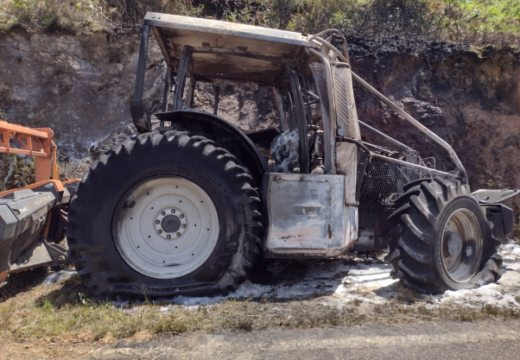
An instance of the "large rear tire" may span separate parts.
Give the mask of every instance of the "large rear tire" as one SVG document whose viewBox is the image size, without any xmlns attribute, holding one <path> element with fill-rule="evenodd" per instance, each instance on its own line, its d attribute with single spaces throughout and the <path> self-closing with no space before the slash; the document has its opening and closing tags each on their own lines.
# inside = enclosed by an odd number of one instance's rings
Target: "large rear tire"
<svg viewBox="0 0 520 360">
<path fill-rule="evenodd" d="M 157 132 L 144 134 L 124 142 L 122 146 L 106 153 L 95 163 L 82 181 L 70 206 L 68 236 L 72 259 L 76 268 L 96 295 L 135 294 L 150 296 L 195 295 L 207 295 L 217 292 L 225 293 L 234 289 L 246 279 L 260 252 L 260 238 L 262 227 L 260 200 L 252 178 L 230 153 L 204 137 L 191 135 L 185 132 L 168 131 L 162 134 Z"/>
<path fill-rule="evenodd" d="M 502 258 L 497 253 L 500 241 L 493 237 L 490 226 L 479 204 L 472 198 L 468 188 L 457 181 L 437 178 L 417 180 L 405 186 L 404 193 L 396 201 L 397 210 L 390 215 L 388 220 L 393 226 L 387 237 L 390 251 L 385 260 L 393 266 L 392 276 L 398 278 L 407 285 L 427 293 L 436 293 L 448 290 L 466 289 L 496 281 L 501 277 Z"/>
</svg>

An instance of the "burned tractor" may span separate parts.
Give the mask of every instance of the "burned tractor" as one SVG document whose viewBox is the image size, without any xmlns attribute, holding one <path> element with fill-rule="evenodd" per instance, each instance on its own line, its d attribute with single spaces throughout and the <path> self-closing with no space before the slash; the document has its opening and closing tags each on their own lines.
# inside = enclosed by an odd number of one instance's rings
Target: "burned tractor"
<svg viewBox="0 0 520 360">
<path fill-rule="evenodd" d="M 500 279 L 501 260 L 496 249 L 512 229 L 512 211 L 499 202 L 518 193 L 512 190 L 481 190 L 471 193 L 466 171 L 451 146 L 351 71 L 346 39 L 335 29 L 311 35 L 224 22 L 148 12 L 143 23 L 134 97 L 130 104 L 132 117 L 139 134 L 101 156 L 83 180 L 70 206 L 68 237 L 72 260 L 89 287 L 98 295 L 144 293 L 148 296 L 203 295 L 232 291 L 245 280 L 259 258 L 335 258 L 353 250 L 390 249 L 386 260 L 393 265 L 392 275 L 408 285 L 429 293 L 473 287 Z M 362 122 L 357 117 L 353 80 L 448 152 L 454 171 L 441 171 L 411 148 Z M 279 127 L 247 134 L 218 115 L 219 83 L 224 80 L 255 83 L 273 88 L 273 102 L 277 108 Z M 155 130 L 142 99 L 150 32 L 155 36 L 167 66 L 162 112 L 153 114 L 161 123 Z M 215 105 L 213 113 L 193 110 L 194 90 L 197 82 L 215 83 Z M 399 151 L 362 141 L 360 127 L 380 138 Z"/>
</svg>

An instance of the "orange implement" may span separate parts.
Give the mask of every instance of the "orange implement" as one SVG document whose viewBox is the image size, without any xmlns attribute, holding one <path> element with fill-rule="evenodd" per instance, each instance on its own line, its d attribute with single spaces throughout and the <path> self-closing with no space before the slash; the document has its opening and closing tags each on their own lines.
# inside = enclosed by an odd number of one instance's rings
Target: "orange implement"
<svg viewBox="0 0 520 360">
<path fill-rule="evenodd" d="M 0 120 L 0 153 L 12 153 L 33 156 L 35 160 L 36 172 L 36 183 L 50 179 L 59 180 L 59 169 L 56 159 L 56 152 L 57 148 L 53 140 L 54 132 L 49 128 L 42 128 L 34 129 L 18 125 L 10 124 L 4 121 Z M 18 143 L 18 147 L 12 147 L 11 142 L 14 138 Z"/>
<path fill-rule="evenodd" d="M 23 187 L 0 192 L 0 197 L 3 201 L 0 207 L 0 217 L 5 231 L 0 234 L 0 240 L 11 239 L 0 251 L 0 287 L 6 284 L 6 280 L 10 273 L 23 271 L 42 266 L 64 265 L 68 257 L 67 249 L 58 244 L 65 238 L 67 223 L 67 213 L 68 207 L 79 183 L 80 179 L 61 181 L 56 157 L 57 147 L 53 140 L 54 132 L 49 128 L 32 129 L 27 127 L 11 124 L 0 120 L 0 153 L 20 154 L 33 157 L 35 162 L 36 182 Z M 23 247 L 25 251 L 16 253 L 16 258 L 12 258 L 14 251 Z M 16 212 L 17 206 L 23 200 L 23 210 Z M 18 191 L 24 191 L 23 196 L 15 196 Z M 29 220 L 32 226 L 26 226 Z"/>
<path fill-rule="evenodd" d="M 24 189 L 33 189 L 52 183 L 52 184 L 57 192 L 63 192 L 64 190 L 64 183 L 58 180 L 45 180 L 43 181 L 38 182 L 31 184 L 30 184 L 22 188 L 17 188 L 0 192 L 0 197 L 4 196 L 11 193 Z M 70 183 L 78 181 L 81 179 L 75 179 L 67 183 Z"/>
</svg>

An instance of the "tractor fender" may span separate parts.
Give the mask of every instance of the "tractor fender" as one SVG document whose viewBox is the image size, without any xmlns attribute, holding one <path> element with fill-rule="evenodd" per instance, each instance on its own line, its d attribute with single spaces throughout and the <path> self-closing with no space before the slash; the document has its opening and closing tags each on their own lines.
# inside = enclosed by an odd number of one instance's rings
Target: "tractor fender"
<svg viewBox="0 0 520 360">
<path fill-rule="evenodd" d="M 160 120 L 171 122 L 173 129 L 175 124 L 177 129 L 204 136 L 214 141 L 234 155 L 250 172 L 254 179 L 257 185 L 260 185 L 264 174 L 267 170 L 267 162 L 249 136 L 240 129 L 222 118 L 215 115 L 200 111 L 194 110 L 180 110 L 153 114 Z"/>
</svg>

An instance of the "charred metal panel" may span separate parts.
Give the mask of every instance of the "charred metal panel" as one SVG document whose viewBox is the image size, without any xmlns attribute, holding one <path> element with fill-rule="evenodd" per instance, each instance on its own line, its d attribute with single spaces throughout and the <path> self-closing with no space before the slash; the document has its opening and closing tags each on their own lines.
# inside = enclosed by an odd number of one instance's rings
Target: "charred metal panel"
<svg viewBox="0 0 520 360">
<path fill-rule="evenodd" d="M 507 243 L 507 237 L 506 235 L 512 232 L 514 228 L 514 218 L 512 209 L 502 204 L 496 204 L 492 205 L 481 205 L 485 212 L 488 222 L 492 224 L 492 231 L 493 235 L 503 243 Z"/>
<path fill-rule="evenodd" d="M 357 206 L 356 196 L 357 166 L 358 149 L 355 144 L 344 142 L 338 142 L 336 145 L 336 160 L 337 162 L 336 167 L 339 174 L 345 175 L 345 204 Z"/>
<path fill-rule="evenodd" d="M 334 94 L 335 98 L 337 122 L 337 135 L 341 137 L 347 137 L 359 140 L 361 139 L 354 96 L 351 73 L 348 64 L 342 63 L 333 63 L 332 69 L 335 93 Z M 358 149 L 356 144 L 345 142 L 338 142 L 336 145 L 336 154 L 335 156 L 337 173 L 345 175 L 345 203 L 348 205 L 357 205 L 356 200 L 356 186 L 358 157 Z"/>
<path fill-rule="evenodd" d="M 481 189 L 472 193 L 472 195 L 478 202 L 483 203 L 499 203 L 519 194 L 520 190 L 514 189 L 505 189 L 499 190 L 491 189 L 493 190 L 485 189 Z"/>
<path fill-rule="evenodd" d="M 345 227 L 346 231 L 346 238 L 345 247 L 350 248 L 359 238 L 359 221 L 358 206 L 348 206 L 348 205 L 344 207 L 343 223 Z"/>
<path fill-rule="evenodd" d="M 54 205 L 56 201 L 56 197 L 50 192 L 35 192 L 31 190 L 22 190 L 6 195 L 0 198 L 0 271 L 9 270 L 11 266 L 40 240 L 47 218 L 48 213 Z"/>
<path fill-rule="evenodd" d="M 270 83 L 275 82 L 284 71 L 283 62 L 290 62 L 299 55 L 304 47 L 311 48 L 318 48 L 318 44 L 310 40 L 309 36 L 298 33 L 235 23 L 149 12 L 144 19 L 143 27 L 151 27 L 162 51 L 164 58 L 168 61 L 167 65 L 178 68 L 183 47 L 186 45 L 207 50 L 205 53 L 198 53 L 190 64 L 190 73 L 194 75 L 211 77 L 212 76 L 222 77 L 231 80 Z M 247 55 L 248 59 L 240 58 Z"/>
<path fill-rule="evenodd" d="M 346 208 L 344 204 L 344 176 L 336 175 L 316 175 L 272 173 L 266 175 L 264 184 L 269 224 L 264 247 L 267 252 L 267 256 L 287 257 L 300 256 L 336 256 L 344 253 L 355 239 L 357 228 L 357 207 Z"/>
<path fill-rule="evenodd" d="M 332 68 L 334 85 L 335 93 L 334 91 L 337 119 L 337 130 L 338 136 L 345 136 L 360 140 L 361 138 L 354 95 L 351 71 L 348 64 L 344 63 L 332 63 Z"/>
</svg>

